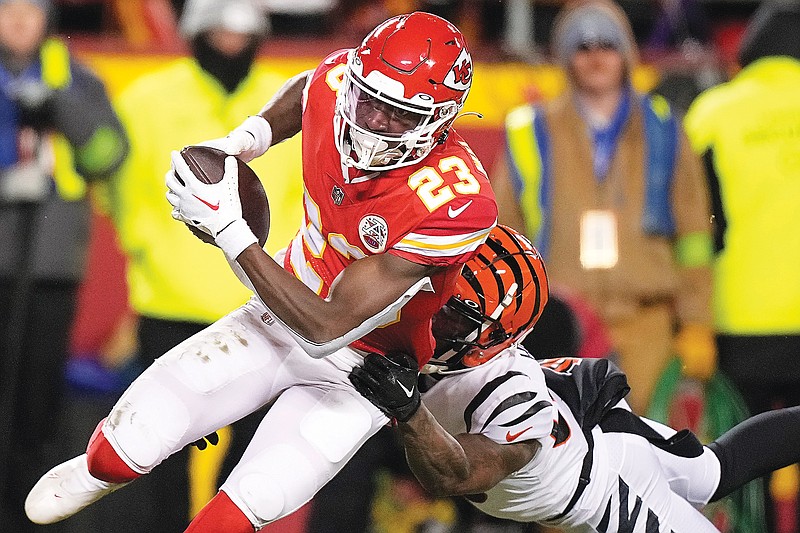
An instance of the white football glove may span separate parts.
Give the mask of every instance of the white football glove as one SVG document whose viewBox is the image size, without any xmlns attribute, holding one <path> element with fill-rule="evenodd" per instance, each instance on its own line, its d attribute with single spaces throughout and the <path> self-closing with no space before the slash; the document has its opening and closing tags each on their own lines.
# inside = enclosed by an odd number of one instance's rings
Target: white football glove
<svg viewBox="0 0 800 533">
<path fill-rule="evenodd" d="M 272 137 L 272 130 L 268 121 L 259 115 L 247 117 L 244 122 L 229 133 L 226 137 L 201 142 L 197 144 L 218 149 L 229 155 L 237 156 L 246 163 L 264 154 L 271 147 Z"/>
<path fill-rule="evenodd" d="M 238 189 L 238 165 L 235 157 L 230 156 L 225 158 L 225 169 L 223 179 L 217 184 L 207 184 L 198 180 L 178 151 L 173 151 L 171 155 L 172 166 L 166 175 L 167 199 L 173 208 L 172 218 L 196 227 L 211 236 L 229 259 L 234 260 L 250 245 L 258 241 L 246 222 L 242 217 L 242 209 Z"/>
</svg>

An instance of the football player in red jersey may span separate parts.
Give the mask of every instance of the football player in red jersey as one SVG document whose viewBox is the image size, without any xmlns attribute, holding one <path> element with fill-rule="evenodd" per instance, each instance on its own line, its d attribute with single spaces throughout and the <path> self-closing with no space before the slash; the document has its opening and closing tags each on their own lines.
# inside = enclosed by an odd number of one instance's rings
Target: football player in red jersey
<svg viewBox="0 0 800 533">
<path fill-rule="evenodd" d="M 162 356 L 130 386 L 91 438 L 86 453 L 52 469 L 31 489 L 25 510 L 35 523 L 52 523 L 65 518 L 152 469 L 172 453 L 268 403 L 274 402 L 241 460 L 217 495 L 190 524 L 188 531 L 251 532 L 296 510 L 313 496 L 388 419 L 354 389 L 347 376 L 368 352 L 386 353 L 399 350 L 417 354 L 419 367 L 432 356 L 431 315 L 444 304 L 465 261 L 472 257 L 496 223 L 497 209 L 486 173 L 474 153 L 451 127 L 462 107 L 472 82 L 473 64 L 462 34 L 449 21 L 418 12 L 389 19 L 370 33 L 358 48 L 332 53 L 313 71 L 291 78 L 257 115 L 248 118 L 225 138 L 204 142 L 248 161 L 263 154 L 271 145 L 302 131 L 305 219 L 296 237 L 275 261 L 262 250 L 241 214 L 235 159 L 228 157 L 224 179 L 214 186 L 199 182 L 176 152 L 166 178 L 173 217 L 211 235 L 243 282 L 257 293 L 248 303 Z M 212 281 L 198 290 L 214 290 Z"/>
<path fill-rule="evenodd" d="M 750 480 L 800 460 L 800 406 L 766 413 L 742 422 L 705 447 L 687 430 L 678 431 L 632 414 L 623 398 L 629 390 L 624 375 L 606 359 L 555 359 L 536 361 L 518 345 L 534 325 L 547 301 L 548 283 L 541 258 L 526 238 L 503 226 L 497 226 L 475 257 L 466 263 L 451 300 L 432 318 L 438 345 L 434 356 L 421 379 L 414 359 L 396 352 L 383 356 L 367 355 L 363 366 L 352 370 L 351 379 L 357 389 L 396 421 L 410 467 L 425 489 L 437 496 L 464 495 L 480 510 L 492 516 L 523 522 L 536 522 L 570 531 L 710 533 L 718 530 L 696 509 L 727 495 Z"/>
</svg>

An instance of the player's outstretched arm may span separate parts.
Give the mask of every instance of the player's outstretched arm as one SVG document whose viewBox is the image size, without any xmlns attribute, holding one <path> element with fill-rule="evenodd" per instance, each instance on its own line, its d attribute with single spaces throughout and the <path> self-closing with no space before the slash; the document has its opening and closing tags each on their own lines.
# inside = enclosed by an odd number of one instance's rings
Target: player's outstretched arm
<svg viewBox="0 0 800 533">
<path fill-rule="evenodd" d="M 492 488 L 504 478 L 521 468 L 531 460 L 541 447 L 539 441 L 533 440 L 510 444 L 499 444 L 480 434 L 461 434 L 452 437 L 442 428 L 424 405 L 406 422 L 399 422 L 398 427 L 411 470 L 426 490 L 437 496 L 469 495 L 482 493 Z"/>
<path fill-rule="evenodd" d="M 531 460 L 541 447 L 539 441 L 531 440 L 510 444 L 499 444 L 480 434 L 461 434 L 453 437 L 439 424 L 421 401 L 417 381 L 419 374 L 416 361 L 413 357 L 395 352 L 386 355 L 368 354 L 362 366 L 354 368 L 350 375 L 350 380 L 358 392 L 397 422 L 409 466 L 424 488 L 436 496 L 444 496 L 478 494 L 489 490 L 504 478 L 522 467 Z"/>
<path fill-rule="evenodd" d="M 417 292 L 430 282 L 428 277 L 441 268 L 417 264 L 388 253 L 371 256 L 354 262 L 341 273 L 327 299 L 323 299 L 277 263 L 256 244 L 248 247 L 237 257 L 237 261 L 249 278 L 262 301 L 290 331 L 311 356 L 323 357 L 361 337 L 376 327 L 394 318 L 401 307 Z"/>
<path fill-rule="evenodd" d="M 276 144 L 294 136 L 301 131 L 303 106 L 302 102 L 304 89 L 313 71 L 309 70 L 301 73 L 287 80 L 281 88 L 265 105 L 258 114 L 270 124 L 272 135 L 271 143 Z"/>
<path fill-rule="evenodd" d="M 306 71 L 289 79 L 267 103 L 257 115 L 247 117 L 243 123 L 230 132 L 226 137 L 204 141 L 198 144 L 221 150 L 229 155 L 237 156 L 244 161 L 248 162 L 264 154 L 271 146 L 289 138 L 301 131 L 302 123 L 302 107 L 303 91 L 312 71 Z"/>
</svg>

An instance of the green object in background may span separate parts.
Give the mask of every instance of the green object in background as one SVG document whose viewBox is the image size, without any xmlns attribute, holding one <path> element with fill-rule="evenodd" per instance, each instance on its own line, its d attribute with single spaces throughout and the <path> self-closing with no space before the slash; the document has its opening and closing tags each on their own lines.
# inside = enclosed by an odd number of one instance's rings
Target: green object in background
<svg viewBox="0 0 800 533">
<path fill-rule="evenodd" d="M 733 385 L 725 376 L 718 372 L 704 385 L 682 375 L 680 361 L 675 357 L 662 374 L 658 382 L 646 416 L 651 419 L 681 429 L 676 425 L 688 426 L 704 444 L 712 441 L 749 416 L 745 403 Z M 763 480 L 757 479 L 719 501 L 708 505 L 703 511 L 719 530 L 726 533 L 765 533 L 763 485 Z M 677 420 L 686 424 L 676 424 Z"/>
</svg>

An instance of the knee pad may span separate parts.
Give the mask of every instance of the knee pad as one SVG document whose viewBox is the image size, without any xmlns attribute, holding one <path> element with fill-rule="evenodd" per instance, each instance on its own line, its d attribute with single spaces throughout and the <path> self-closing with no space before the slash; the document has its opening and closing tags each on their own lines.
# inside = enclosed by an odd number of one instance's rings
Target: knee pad
<svg viewBox="0 0 800 533">
<path fill-rule="evenodd" d="M 222 488 L 238 506 L 258 528 L 289 514 L 302 505 L 318 490 L 319 476 L 306 456 L 293 446 L 286 444 L 278 444 L 264 450 L 245 464 L 239 466 L 225 483 Z"/>
<path fill-rule="evenodd" d="M 190 415 L 185 405 L 177 395 L 153 379 L 140 379 L 123 396 L 108 416 L 104 432 L 110 444 L 119 455 L 123 457 L 133 470 L 143 474 L 149 472 L 163 460 L 182 446 L 182 440 L 190 422 Z"/>
<path fill-rule="evenodd" d="M 298 427 L 299 437 L 272 444 L 252 456 L 246 454 L 245 461 L 239 465 L 222 487 L 257 526 L 261 527 L 294 511 L 308 501 L 341 467 L 355 452 L 360 444 L 369 437 L 373 426 L 372 415 L 361 402 L 350 393 L 339 390 L 331 390 L 322 395 L 302 417 Z"/>
</svg>

